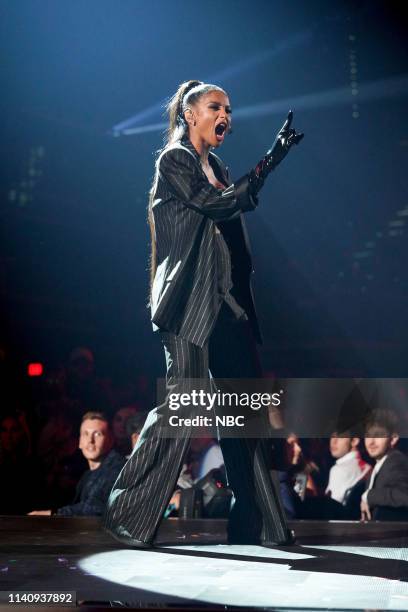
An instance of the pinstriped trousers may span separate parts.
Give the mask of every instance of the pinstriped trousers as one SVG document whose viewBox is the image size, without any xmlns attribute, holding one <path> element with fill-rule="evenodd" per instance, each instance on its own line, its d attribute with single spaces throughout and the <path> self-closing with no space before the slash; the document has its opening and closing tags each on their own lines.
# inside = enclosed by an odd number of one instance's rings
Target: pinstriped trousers
<svg viewBox="0 0 408 612">
<path fill-rule="evenodd" d="M 152 542 L 174 489 L 190 443 L 191 427 L 183 428 L 181 436 L 169 438 L 163 435 L 166 405 L 161 405 L 150 412 L 133 453 L 122 470 L 111 492 L 104 518 L 106 528 L 116 533 L 146 542 Z M 279 491 L 279 483 L 272 478 L 269 468 L 267 439 L 229 438 L 220 439 L 229 485 L 234 493 L 235 502 L 230 515 L 228 527 L 228 538 L 231 543 L 285 542 L 288 531 Z M 167 386 L 178 392 L 189 391 L 182 387 L 185 379 L 207 379 L 210 387 L 209 369 L 215 378 L 250 378 L 260 377 L 260 368 L 254 341 L 247 321 L 236 321 L 228 307 L 224 304 L 208 345 L 201 348 L 171 333 L 160 332 L 165 351 L 167 369 L 166 380 Z"/>
</svg>

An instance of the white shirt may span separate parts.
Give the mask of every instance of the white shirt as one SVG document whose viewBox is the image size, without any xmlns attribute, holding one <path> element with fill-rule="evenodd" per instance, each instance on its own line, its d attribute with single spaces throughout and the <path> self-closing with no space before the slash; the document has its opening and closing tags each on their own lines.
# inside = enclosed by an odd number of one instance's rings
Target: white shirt
<svg viewBox="0 0 408 612">
<path fill-rule="evenodd" d="M 367 497 L 369 492 L 373 487 L 376 476 L 380 470 L 384 463 L 388 455 L 385 455 L 382 459 L 378 460 L 375 465 L 371 475 L 369 485 L 365 492 L 362 495 L 362 500 L 367 503 Z"/>
<path fill-rule="evenodd" d="M 332 498 L 338 502 L 343 503 L 346 491 L 357 483 L 370 469 L 370 465 L 366 463 L 362 460 L 359 452 L 355 450 L 349 452 L 345 455 L 337 460 L 330 470 L 329 477 L 329 481 L 326 490 L 326 494 L 330 493 Z"/>
<path fill-rule="evenodd" d="M 224 461 L 220 446 L 219 444 L 213 444 L 206 452 L 203 457 L 201 463 L 199 467 L 198 479 L 199 479 L 207 475 L 210 470 L 219 468 L 224 465 Z"/>
</svg>

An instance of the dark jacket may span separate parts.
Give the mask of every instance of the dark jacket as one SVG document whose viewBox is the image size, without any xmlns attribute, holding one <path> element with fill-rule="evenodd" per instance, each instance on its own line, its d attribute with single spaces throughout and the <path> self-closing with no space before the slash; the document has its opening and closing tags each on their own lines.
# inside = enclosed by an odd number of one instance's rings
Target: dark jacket
<svg viewBox="0 0 408 612">
<path fill-rule="evenodd" d="M 373 509 L 373 518 L 377 520 L 408 520 L 408 457 L 399 450 L 392 450 L 387 457 L 384 463 L 375 478 L 373 488 L 368 492 L 367 499 L 369 507 Z"/>
<path fill-rule="evenodd" d="M 215 238 L 215 222 L 222 232 L 230 250 L 232 268 L 233 294 L 239 304 L 246 311 L 257 342 L 261 340 L 250 283 L 252 268 L 251 254 L 242 212 L 252 210 L 256 207 L 258 201 L 249 194 L 247 179 L 231 184 L 227 168 L 215 154 L 209 153 L 209 161 L 217 178 L 229 186 L 222 191 L 210 184 L 201 166 L 198 153 L 187 137 L 166 148 L 158 158 L 153 208 L 157 250 L 157 267 L 152 290 L 151 309 L 154 328 L 172 332 L 201 347 L 206 343 L 216 321 L 221 304 L 221 299 L 217 290 L 217 264 Z"/>
<path fill-rule="evenodd" d="M 114 483 L 125 463 L 125 459 L 118 453 L 114 450 L 111 450 L 101 463 L 100 467 L 94 470 L 88 470 L 83 474 L 76 487 L 76 494 L 72 505 L 65 506 L 58 509 L 55 514 L 65 516 L 99 516 L 103 514 L 105 506 Z"/>
</svg>

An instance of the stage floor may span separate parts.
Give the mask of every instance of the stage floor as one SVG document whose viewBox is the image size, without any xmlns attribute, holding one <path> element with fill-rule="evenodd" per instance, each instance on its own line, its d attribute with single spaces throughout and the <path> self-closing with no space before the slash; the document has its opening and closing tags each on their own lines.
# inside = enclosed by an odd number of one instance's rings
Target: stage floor
<svg viewBox="0 0 408 612">
<path fill-rule="evenodd" d="M 92 518 L 28 517 L 0 517 L 0 589 L 3 603 L 7 591 L 76 591 L 77 605 L 90 609 L 112 607 L 191 609 L 224 609 L 231 607 L 259 608 L 278 610 L 408 610 L 408 523 L 302 522 L 291 523 L 298 537 L 297 545 L 289 547 L 264 548 L 256 546 L 226 546 L 226 520 L 192 520 L 170 519 L 163 521 L 157 539 L 157 549 L 139 550 L 127 548 L 113 540 L 102 531 L 99 520 Z"/>
</svg>

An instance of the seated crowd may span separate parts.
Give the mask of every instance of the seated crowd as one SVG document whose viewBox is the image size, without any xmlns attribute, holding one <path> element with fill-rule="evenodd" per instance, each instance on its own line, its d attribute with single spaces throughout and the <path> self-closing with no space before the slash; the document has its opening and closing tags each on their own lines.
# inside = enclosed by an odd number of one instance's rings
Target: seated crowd
<svg viewBox="0 0 408 612">
<path fill-rule="evenodd" d="M 64 391 L 41 401 L 35 413 L 17 405 L 3 412 L 0 418 L 0 480 L 7 495 L 1 495 L 0 515 L 16 514 L 75 516 L 101 516 L 114 482 L 138 440 L 147 412 L 138 397 L 122 394 L 113 411 L 114 400 L 93 375 L 93 356 L 87 349 L 77 349 L 71 356 L 69 367 L 62 378 Z M 408 520 L 408 457 L 400 448 L 399 425 L 396 415 L 390 410 L 374 410 L 367 418 L 361 431 L 349 430 L 333 432 L 329 439 L 300 439 L 293 433 L 280 440 L 271 439 L 271 469 L 280 485 L 285 508 L 288 518 L 323 520 Z M 193 438 L 188 455 L 165 516 L 197 516 L 188 513 L 189 504 L 194 497 L 194 508 L 200 507 L 201 516 L 226 516 L 232 497 L 228 485 L 219 444 L 212 438 Z M 201 506 L 196 505 L 200 493 Z"/>
</svg>

